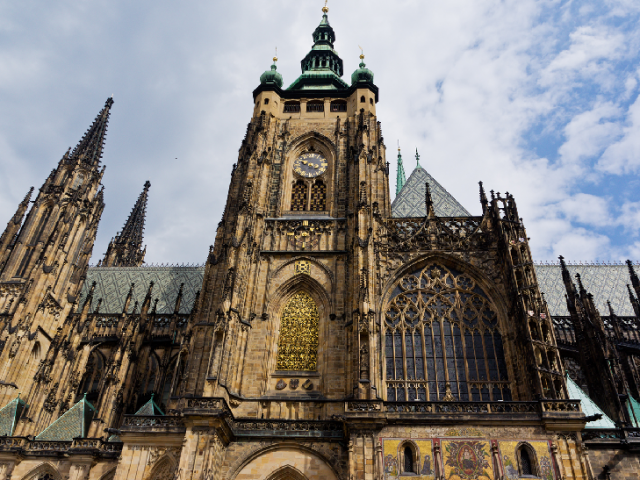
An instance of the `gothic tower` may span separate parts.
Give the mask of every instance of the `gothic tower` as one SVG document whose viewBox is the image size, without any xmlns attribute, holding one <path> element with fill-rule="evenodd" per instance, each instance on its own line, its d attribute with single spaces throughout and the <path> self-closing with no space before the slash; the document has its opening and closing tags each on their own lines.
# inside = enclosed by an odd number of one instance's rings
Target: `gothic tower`
<svg viewBox="0 0 640 480">
<path fill-rule="evenodd" d="M 64 154 L 39 191 L 23 222 L 21 220 L 28 207 L 28 197 L 24 200 L 2 236 L 0 256 L 0 310 L 2 314 L 2 351 L 0 358 L 2 386 L 0 390 L 0 401 L 5 402 L 22 391 L 23 397 L 36 397 L 44 393 L 39 390 L 29 390 L 30 382 L 57 332 L 76 303 L 83 283 L 101 215 L 104 208 L 101 180 L 104 173 L 101 158 L 113 99 L 109 98 L 91 126 L 75 148 Z"/>
</svg>

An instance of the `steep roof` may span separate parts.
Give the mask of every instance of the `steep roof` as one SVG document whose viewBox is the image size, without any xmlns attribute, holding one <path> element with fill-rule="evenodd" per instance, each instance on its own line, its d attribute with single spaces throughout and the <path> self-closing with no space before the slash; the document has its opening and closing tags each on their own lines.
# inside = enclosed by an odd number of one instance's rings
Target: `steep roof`
<svg viewBox="0 0 640 480">
<path fill-rule="evenodd" d="M 573 278 L 578 273 L 586 290 L 593 295 L 597 307 L 601 315 L 608 315 L 609 311 L 606 303 L 608 299 L 618 316 L 633 316 L 634 312 L 630 302 L 626 286 L 630 281 L 627 265 L 568 265 L 568 269 Z M 556 316 L 569 316 L 565 299 L 565 288 L 562 278 L 561 270 L 559 265 L 536 265 L 535 268 L 540 290 L 544 293 L 551 315 Z"/>
<path fill-rule="evenodd" d="M 422 167 L 417 167 L 406 182 L 392 204 L 392 217 L 422 217 L 426 216 L 425 196 L 426 192 L 425 183 L 429 183 L 433 203 L 436 216 L 447 217 L 462 217 L 471 215 L 453 196 Z"/>
<path fill-rule="evenodd" d="M 0 436 L 12 436 L 17 422 L 26 404 L 25 402 L 18 397 L 10 402 L 0 410 Z"/>
<path fill-rule="evenodd" d="M 151 399 L 142 406 L 139 410 L 135 412 L 135 415 L 141 415 L 145 416 L 150 415 L 164 415 L 163 411 L 160 408 L 155 402 L 153 398 L 153 393 Z"/>
<path fill-rule="evenodd" d="M 71 441 L 75 438 L 85 438 L 90 423 L 96 410 L 84 397 L 50 425 L 35 438 L 39 441 Z"/>
<path fill-rule="evenodd" d="M 602 419 L 588 422 L 585 428 L 589 429 L 594 428 L 615 428 L 615 423 L 601 410 L 579 386 L 567 375 L 566 378 L 568 394 L 571 399 L 579 399 L 581 402 L 582 411 L 586 416 L 590 416 L 598 414 L 602 415 Z"/>
<path fill-rule="evenodd" d="M 156 310 L 157 314 L 172 314 L 180 286 L 184 282 L 183 293 L 179 313 L 188 314 L 192 309 L 197 291 L 201 290 L 204 274 L 204 267 L 92 267 L 87 270 L 87 277 L 82 290 L 79 305 L 83 305 L 91 287 L 92 282 L 96 281 L 92 309 L 94 309 L 98 299 L 102 298 L 99 312 L 106 314 L 121 314 L 126 298 L 132 283 L 135 284 L 131 301 L 131 310 L 137 300 L 142 305 L 151 281 L 155 282 L 152 293 L 152 300 L 159 299 Z"/>
</svg>

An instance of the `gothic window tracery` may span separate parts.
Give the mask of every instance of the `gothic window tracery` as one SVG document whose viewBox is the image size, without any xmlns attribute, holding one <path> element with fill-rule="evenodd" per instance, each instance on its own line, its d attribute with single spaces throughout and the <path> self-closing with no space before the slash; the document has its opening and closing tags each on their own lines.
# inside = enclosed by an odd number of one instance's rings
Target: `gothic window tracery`
<svg viewBox="0 0 640 480">
<path fill-rule="evenodd" d="M 384 330 L 387 401 L 440 400 L 481 401 L 511 400 L 511 396 L 501 334 L 499 330 L 496 309 L 486 294 L 474 280 L 463 273 L 432 263 L 424 268 L 402 278 L 393 293 L 385 314 Z"/>
<path fill-rule="evenodd" d="M 285 306 L 282 312 L 276 366 L 276 370 L 293 371 L 316 371 L 317 365 L 319 315 L 317 306 L 311 296 L 305 292 L 299 292 L 292 297 Z"/>
<path fill-rule="evenodd" d="M 308 189 L 306 183 L 302 180 L 298 180 L 294 185 L 292 190 L 291 211 L 305 211 L 307 208 L 307 193 Z"/>
<path fill-rule="evenodd" d="M 78 399 L 82 397 L 86 392 L 88 401 L 92 401 L 98 398 L 100 382 L 104 373 L 104 363 L 102 355 L 98 351 L 94 350 L 90 355 L 85 368 L 85 372 L 82 379 L 78 393 Z"/>
<path fill-rule="evenodd" d="M 326 211 L 326 186 L 322 180 L 317 180 L 312 186 L 311 192 L 310 207 L 311 211 Z"/>
</svg>

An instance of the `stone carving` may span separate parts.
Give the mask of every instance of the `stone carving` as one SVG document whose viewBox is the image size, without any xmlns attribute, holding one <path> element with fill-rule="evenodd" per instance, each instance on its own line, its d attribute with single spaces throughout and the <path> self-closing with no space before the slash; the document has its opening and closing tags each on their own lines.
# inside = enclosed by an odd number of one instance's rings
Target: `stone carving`
<svg viewBox="0 0 640 480">
<path fill-rule="evenodd" d="M 297 389 L 299 385 L 299 379 L 291 379 L 289 383 L 290 388 L 293 390 Z"/>
<path fill-rule="evenodd" d="M 276 384 L 275 388 L 278 390 L 283 390 L 286 386 L 286 384 L 283 379 L 280 379 Z"/>
<path fill-rule="evenodd" d="M 313 390 L 313 382 L 310 382 L 312 381 L 308 379 L 302 384 L 302 388 L 306 390 Z"/>
</svg>

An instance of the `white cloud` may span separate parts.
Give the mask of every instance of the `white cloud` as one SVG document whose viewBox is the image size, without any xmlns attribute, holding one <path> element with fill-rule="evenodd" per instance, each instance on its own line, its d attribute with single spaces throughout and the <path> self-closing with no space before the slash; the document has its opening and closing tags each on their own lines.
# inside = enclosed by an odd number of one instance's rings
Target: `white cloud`
<svg viewBox="0 0 640 480">
<path fill-rule="evenodd" d="M 575 259 L 607 259 L 608 237 L 597 229 L 615 222 L 611 216 L 618 198 L 600 197 L 581 188 L 585 182 L 637 168 L 640 156 L 638 106 L 626 107 L 638 88 L 632 74 L 622 74 L 617 62 L 637 62 L 638 35 L 634 29 L 613 27 L 606 21 L 611 15 L 632 14 L 636 2 L 589 2 L 596 7 L 576 12 L 571 2 L 523 0 L 452 0 L 447 2 L 356 0 L 331 5 L 330 20 L 337 33 L 336 47 L 345 63 L 346 79 L 357 66 L 358 44 L 365 46 L 367 66 L 373 70 L 380 93 L 378 112 L 393 165 L 396 139 L 401 140 L 410 174 L 412 149 L 419 146 L 425 167 L 472 212 L 479 212 L 476 181 L 483 180 L 487 188 L 514 193 L 539 260 L 559 253 Z M 290 0 L 264 2 L 253 0 L 226 3 L 104 0 L 82 3 L 66 0 L 36 10 L 32 1 L 0 5 L 0 185 L 0 220 L 8 219 L 31 183 L 39 186 L 68 146 L 78 141 L 108 95 L 116 93 L 104 160 L 107 205 L 100 228 L 94 259 L 106 250 L 106 243 L 122 225 L 146 178 L 152 182 L 146 228 L 149 262 L 203 261 L 225 204 L 229 175 L 251 114 L 252 94 L 277 45 L 280 59 L 278 67 L 288 86 L 299 74 L 299 62 L 311 46 L 311 34 L 320 19 L 319 7 Z M 544 158 L 536 153 L 539 146 L 526 135 L 543 121 L 543 137 L 565 138 Z M 595 170 L 591 164 L 603 149 L 605 153 Z"/>
</svg>

